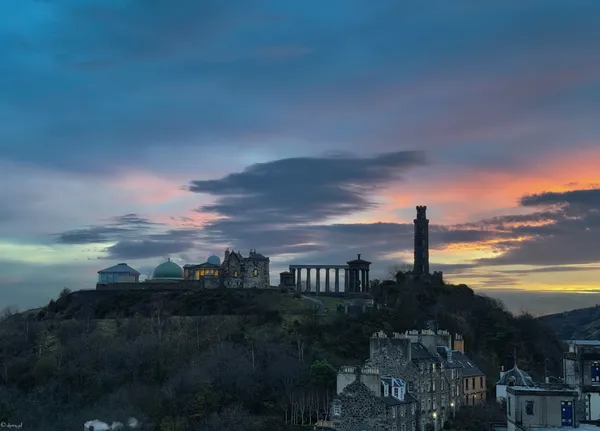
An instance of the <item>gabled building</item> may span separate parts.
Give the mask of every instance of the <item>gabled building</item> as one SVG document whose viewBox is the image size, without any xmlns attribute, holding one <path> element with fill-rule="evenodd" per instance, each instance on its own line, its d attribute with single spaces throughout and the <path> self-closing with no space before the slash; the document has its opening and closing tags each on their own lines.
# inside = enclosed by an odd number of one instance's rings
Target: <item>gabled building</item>
<svg viewBox="0 0 600 431">
<path fill-rule="evenodd" d="M 376 430 L 417 431 L 416 413 L 418 408 L 416 399 L 407 392 L 406 382 L 396 377 L 382 376 L 377 368 L 344 366 L 339 369 L 337 380 L 337 396 L 332 404 L 331 423 L 334 429 L 343 431 L 370 430 Z"/>
<path fill-rule="evenodd" d="M 476 405 L 486 401 L 487 395 L 487 380 L 486 376 L 471 359 L 461 352 L 455 351 L 453 354 L 454 360 L 462 367 L 462 388 L 463 404 L 469 406 Z"/>
</svg>

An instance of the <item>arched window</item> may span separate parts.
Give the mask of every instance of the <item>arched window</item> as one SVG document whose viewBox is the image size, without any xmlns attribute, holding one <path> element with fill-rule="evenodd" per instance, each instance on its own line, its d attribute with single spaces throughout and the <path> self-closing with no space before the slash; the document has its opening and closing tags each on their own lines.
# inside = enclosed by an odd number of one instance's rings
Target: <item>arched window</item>
<svg viewBox="0 0 600 431">
<path fill-rule="evenodd" d="M 233 277 L 238 277 L 238 271 L 236 270 L 234 270 L 233 275 Z"/>
<path fill-rule="evenodd" d="M 258 269 L 254 269 L 252 273 L 254 277 L 257 277 L 258 275 Z"/>
</svg>

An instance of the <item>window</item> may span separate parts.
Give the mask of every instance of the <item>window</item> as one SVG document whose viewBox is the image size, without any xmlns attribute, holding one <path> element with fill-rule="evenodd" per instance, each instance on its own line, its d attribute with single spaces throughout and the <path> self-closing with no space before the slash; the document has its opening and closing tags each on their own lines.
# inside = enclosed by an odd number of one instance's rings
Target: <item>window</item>
<svg viewBox="0 0 600 431">
<path fill-rule="evenodd" d="M 592 382 L 600 382 L 600 364 L 597 363 L 593 363 L 591 367 L 591 378 Z"/>
<path fill-rule="evenodd" d="M 407 424 L 403 423 L 401 425 L 401 431 L 406 431 L 406 425 Z"/>
<path fill-rule="evenodd" d="M 411 412 L 414 416 L 416 409 L 414 402 L 411 406 Z"/>
<path fill-rule="evenodd" d="M 233 275 L 233 277 L 238 277 L 238 275 L 239 275 L 237 270 L 234 270 Z"/>
<path fill-rule="evenodd" d="M 333 409 L 333 415 L 336 416 L 340 416 L 341 414 L 341 405 L 337 404 L 334 404 Z"/>
<path fill-rule="evenodd" d="M 484 383 L 484 378 L 482 375 L 480 378 L 480 387 L 482 390 L 485 386 Z"/>
<path fill-rule="evenodd" d="M 392 417 L 395 418 L 396 418 L 396 408 L 394 405 L 392 408 Z"/>
<path fill-rule="evenodd" d="M 472 405 L 476 405 L 477 401 L 476 403 L 476 395 L 473 395 L 472 398 Z"/>
<path fill-rule="evenodd" d="M 406 407 L 402 406 L 400 408 L 400 416 L 403 417 L 405 416 L 405 408 Z"/>
<path fill-rule="evenodd" d="M 475 389 L 476 388 L 475 379 L 476 378 L 472 378 L 472 389 Z"/>
<path fill-rule="evenodd" d="M 435 393 L 436 389 L 435 379 L 432 383 L 432 389 Z"/>
<path fill-rule="evenodd" d="M 400 398 L 399 393 L 399 387 L 393 387 L 392 393 L 393 391 L 393 396 L 398 399 Z"/>
<path fill-rule="evenodd" d="M 411 431 L 416 431 L 416 421 L 412 421 L 411 427 Z"/>
<path fill-rule="evenodd" d="M 413 393 L 414 391 L 414 382 L 410 381 L 408 383 L 408 389 L 409 393 Z"/>
<path fill-rule="evenodd" d="M 534 401 L 529 400 L 527 401 L 526 402 L 525 409 L 526 415 L 532 416 L 533 414 L 534 416 Z"/>
<path fill-rule="evenodd" d="M 384 388 L 384 397 L 390 396 L 389 395 L 389 388 L 387 384 L 387 383 L 384 382 L 383 384 Z"/>
<path fill-rule="evenodd" d="M 252 273 L 254 277 L 257 277 L 258 275 L 258 270 L 256 269 L 254 269 Z"/>
<path fill-rule="evenodd" d="M 469 380 L 467 379 L 466 378 L 464 382 L 465 384 L 465 390 L 468 390 L 469 388 Z"/>
<path fill-rule="evenodd" d="M 440 382 L 440 390 L 443 391 L 444 389 L 444 382 L 443 378 Z"/>
</svg>

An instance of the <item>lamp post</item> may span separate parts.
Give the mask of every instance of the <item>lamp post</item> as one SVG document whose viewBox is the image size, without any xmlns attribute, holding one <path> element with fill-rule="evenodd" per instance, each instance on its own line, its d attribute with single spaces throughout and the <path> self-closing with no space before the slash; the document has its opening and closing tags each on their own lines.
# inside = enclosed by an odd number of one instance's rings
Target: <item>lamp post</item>
<svg viewBox="0 0 600 431">
<path fill-rule="evenodd" d="M 450 405 L 452 409 L 452 418 L 455 419 L 455 403 L 453 402 L 452 401 Z"/>
<path fill-rule="evenodd" d="M 434 427 L 435 431 L 438 431 L 438 425 L 437 416 L 437 412 L 434 411 L 432 414 L 434 422 Z"/>
</svg>

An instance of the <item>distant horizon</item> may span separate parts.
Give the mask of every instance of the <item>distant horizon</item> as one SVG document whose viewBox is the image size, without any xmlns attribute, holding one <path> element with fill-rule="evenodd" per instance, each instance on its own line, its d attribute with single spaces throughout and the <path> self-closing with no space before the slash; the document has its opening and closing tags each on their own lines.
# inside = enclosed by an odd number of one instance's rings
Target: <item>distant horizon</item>
<svg viewBox="0 0 600 431">
<path fill-rule="evenodd" d="M 597 54 L 599 2 L 546 0 L 496 2 L 475 6 L 438 1 L 435 14 L 426 2 L 316 2 L 230 1 L 226 6 L 185 0 L 175 8 L 158 1 L 115 4 L 102 0 L 87 4 L 25 0 L 0 4 L 5 29 L 0 35 L 3 50 L 0 142 L 6 142 L 0 157 L 3 185 L 0 194 L 0 306 L 17 305 L 22 309 L 45 304 L 66 286 L 74 290 L 93 285 L 104 263 L 127 262 L 144 275 L 165 255 L 193 263 L 227 248 L 255 249 L 271 258 L 271 280 L 292 262 L 342 263 L 359 253 L 372 262 L 371 279 L 386 277 L 391 268 L 413 261 L 413 221 L 417 204 L 429 207 L 431 271 L 442 270 L 445 278 L 506 301 L 508 309 L 545 313 L 581 308 L 600 294 L 600 127 L 599 122 L 600 58 Z"/>
</svg>

